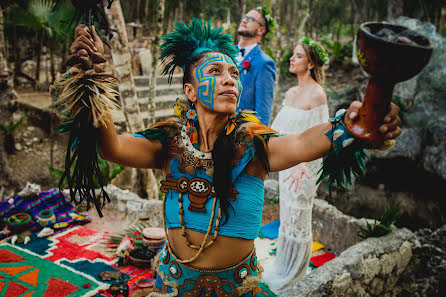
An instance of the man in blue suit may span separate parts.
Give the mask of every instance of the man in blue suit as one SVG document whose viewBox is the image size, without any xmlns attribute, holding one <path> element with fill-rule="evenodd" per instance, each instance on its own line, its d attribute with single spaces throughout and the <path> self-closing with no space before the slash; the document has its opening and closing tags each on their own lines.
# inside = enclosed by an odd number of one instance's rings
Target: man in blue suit
<svg viewBox="0 0 446 297">
<path fill-rule="evenodd" d="M 242 17 L 241 22 L 237 31 L 239 38 L 238 47 L 242 53 L 238 58 L 238 66 L 243 89 L 240 101 L 239 109 L 243 110 L 246 109 L 254 110 L 263 124 L 268 125 L 271 117 L 276 70 L 275 62 L 261 49 L 259 43 L 262 39 L 270 30 L 269 23 L 264 9 L 254 9 L 249 11 L 246 15 Z"/>
</svg>

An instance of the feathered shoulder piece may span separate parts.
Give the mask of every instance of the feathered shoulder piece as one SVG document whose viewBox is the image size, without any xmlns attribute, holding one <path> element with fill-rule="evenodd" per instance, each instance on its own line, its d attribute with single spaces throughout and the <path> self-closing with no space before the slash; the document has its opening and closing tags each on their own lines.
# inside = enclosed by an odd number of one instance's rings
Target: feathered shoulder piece
<svg viewBox="0 0 446 297">
<path fill-rule="evenodd" d="M 208 51 L 219 52 L 228 55 L 235 63 L 235 57 L 239 50 L 234 46 L 232 37 L 228 34 L 222 34 L 223 27 L 211 29 L 211 21 L 206 22 L 201 19 L 193 18 L 189 25 L 175 21 L 174 26 L 174 30 L 170 33 L 162 37 L 161 52 L 160 58 L 165 66 L 162 72 L 163 75 L 168 75 L 168 81 L 171 82 L 172 76 L 176 67 L 180 67 L 184 70 L 186 66 L 190 64 L 198 54 Z"/>
<path fill-rule="evenodd" d="M 135 133 L 135 136 L 142 136 L 150 141 L 160 141 L 163 145 L 163 147 L 170 142 L 170 140 L 178 134 L 181 127 L 181 123 L 178 120 L 170 119 L 165 121 L 164 121 L 153 124 L 150 128 L 146 129 L 146 130 Z"/>
</svg>

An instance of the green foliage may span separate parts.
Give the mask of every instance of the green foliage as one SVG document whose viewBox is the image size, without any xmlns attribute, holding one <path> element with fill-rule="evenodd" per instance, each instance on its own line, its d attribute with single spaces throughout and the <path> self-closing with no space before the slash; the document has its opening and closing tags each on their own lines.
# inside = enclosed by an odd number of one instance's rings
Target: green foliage
<svg viewBox="0 0 446 297">
<path fill-rule="evenodd" d="M 332 99 L 339 102 L 347 101 L 348 97 L 348 95 L 352 89 L 353 88 L 349 86 L 345 88 L 342 92 L 337 91 L 332 87 L 326 83 L 325 85 L 327 93 L 331 100 Z"/>
<path fill-rule="evenodd" d="M 397 203 L 388 208 L 383 215 L 378 221 L 376 218 L 372 227 L 367 220 L 367 227 L 365 228 L 358 225 L 359 230 L 358 232 L 358 236 L 363 239 L 371 237 L 380 237 L 386 235 L 391 232 L 391 225 L 395 223 L 401 215 L 401 211 L 400 202 Z"/>
<path fill-rule="evenodd" d="M 278 193 L 273 199 L 267 200 L 266 204 L 267 202 L 267 204 L 272 206 L 272 210 L 274 211 L 275 204 L 276 205 L 280 203 L 280 197 Z"/>
<path fill-rule="evenodd" d="M 125 166 L 107 162 L 107 161 L 100 158 L 98 158 L 98 164 L 105 184 L 109 184 L 119 173 L 125 169 Z M 52 175 L 56 177 L 59 181 L 62 176 L 64 171 L 56 168 L 50 167 L 48 167 L 48 169 Z M 62 187 L 68 187 L 67 181 L 66 177 L 62 183 Z M 100 187 L 99 183 L 95 180 L 96 187 Z M 75 165 L 75 163 L 72 164 L 72 169 L 74 169 Z"/>
<path fill-rule="evenodd" d="M 60 6 L 59 4 L 55 10 L 55 0 L 30 0 L 25 6 L 17 5 L 10 8 L 8 12 L 8 17 L 5 23 L 6 27 L 21 27 L 32 31 L 33 32 L 42 32 L 47 43 L 54 48 L 60 47 L 60 43 L 67 39 L 72 38 L 73 34 L 72 30 L 68 31 L 68 25 L 75 12 L 73 7 L 68 0 L 62 1 Z"/>
<path fill-rule="evenodd" d="M 139 224 L 137 225 L 129 228 L 123 231 L 124 232 L 116 235 L 114 235 L 110 236 L 109 241 L 108 239 L 109 247 L 115 249 L 120 243 L 125 236 L 127 236 L 133 239 L 134 245 L 134 249 L 141 248 L 143 247 L 143 236 L 142 232 L 147 226 L 143 224 Z"/>
<path fill-rule="evenodd" d="M 4 143 L 4 147 L 5 151 L 9 154 L 13 154 L 15 151 L 15 137 L 14 135 L 18 128 L 22 123 L 24 119 L 23 117 L 20 119 L 15 123 L 11 120 L 8 124 L 0 123 L 0 128 L 5 131 Z"/>
<path fill-rule="evenodd" d="M 321 39 L 321 44 L 325 47 L 327 52 L 329 53 L 330 62 L 332 63 L 339 64 L 345 64 L 351 56 L 352 54 L 353 46 L 350 42 L 344 45 L 338 41 L 322 40 Z"/>
<path fill-rule="evenodd" d="M 24 119 L 22 116 L 15 124 L 13 121 L 11 121 L 7 124 L 1 123 L 0 121 L 0 128 L 2 128 L 5 132 L 7 134 L 13 136 L 16 131 L 22 123 Z"/>
</svg>

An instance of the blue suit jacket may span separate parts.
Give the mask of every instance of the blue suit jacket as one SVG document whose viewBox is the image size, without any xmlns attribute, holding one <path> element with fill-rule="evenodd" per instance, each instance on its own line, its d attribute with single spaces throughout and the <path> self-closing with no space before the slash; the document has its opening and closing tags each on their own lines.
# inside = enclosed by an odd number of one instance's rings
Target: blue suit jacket
<svg viewBox="0 0 446 297">
<path fill-rule="evenodd" d="M 248 109 L 256 111 L 256 114 L 264 125 L 268 125 L 271 117 L 273 100 L 274 87 L 276 75 L 276 69 L 274 61 L 266 54 L 261 49 L 259 45 L 253 48 L 238 66 L 240 73 L 240 77 L 243 88 L 242 94 L 240 100 L 239 109 L 243 110 Z M 250 66 L 248 70 L 243 69 L 243 61 L 250 61 Z"/>
</svg>

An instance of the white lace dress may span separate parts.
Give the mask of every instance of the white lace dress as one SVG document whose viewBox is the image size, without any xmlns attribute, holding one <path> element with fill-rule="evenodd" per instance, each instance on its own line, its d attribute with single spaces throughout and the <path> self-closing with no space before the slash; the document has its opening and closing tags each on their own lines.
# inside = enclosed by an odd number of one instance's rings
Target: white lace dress
<svg viewBox="0 0 446 297">
<path fill-rule="evenodd" d="M 284 179 L 289 176 L 293 168 L 279 172 L 280 208 L 280 222 L 279 235 L 277 245 L 277 254 L 273 262 L 265 263 L 264 272 L 261 280 L 268 285 L 270 289 L 276 292 L 291 285 L 305 276 L 307 272 L 312 251 L 312 233 L 311 224 L 313 199 L 316 195 L 317 186 L 318 172 L 321 166 L 322 158 L 305 164 L 311 178 L 308 178 L 304 175 L 302 182 L 302 187 L 295 192 L 293 187 L 289 190 L 290 181 L 283 182 Z M 302 132 L 318 124 L 327 122 L 329 117 L 328 105 L 324 104 L 310 110 L 304 110 L 288 106 L 284 104 L 282 108 L 276 116 L 271 128 L 283 134 L 294 134 Z"/>
</svg>

